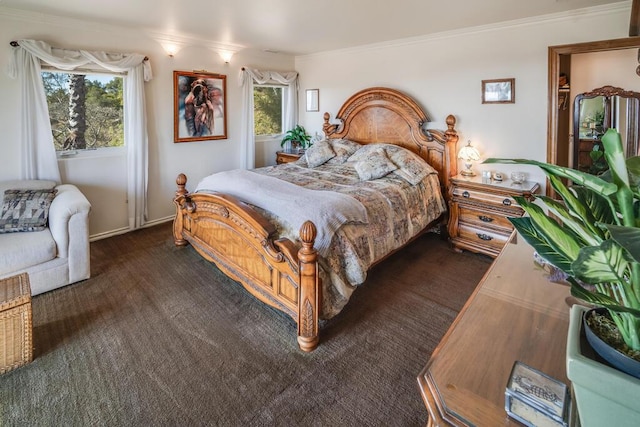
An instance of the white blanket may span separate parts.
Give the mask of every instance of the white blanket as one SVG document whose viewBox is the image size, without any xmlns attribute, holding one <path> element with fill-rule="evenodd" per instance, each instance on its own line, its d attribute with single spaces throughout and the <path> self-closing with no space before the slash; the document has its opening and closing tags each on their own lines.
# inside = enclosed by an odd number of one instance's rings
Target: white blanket
<svg viewBox="0 0 640 427">
<path fill-rule="evenodd" d="M 319 191 L 307 189 L 277 178 L 255 173 L 248 170 L 233 170 L 214 174 L 204 178 L 197 186 L 196 192 L 218 192 L 231 195 L 247 203 L 254 205 L 272 213 L 298 230 L 306 220 L 312 221 L 317 229 L 317 237 L 315 243 L 315 247 L 322 256 L 326 256 L 334 234 L 344 223 L 368 223 L 366 208 L 357 200 L 351 196 L 331 191 Z"/>
</svg>

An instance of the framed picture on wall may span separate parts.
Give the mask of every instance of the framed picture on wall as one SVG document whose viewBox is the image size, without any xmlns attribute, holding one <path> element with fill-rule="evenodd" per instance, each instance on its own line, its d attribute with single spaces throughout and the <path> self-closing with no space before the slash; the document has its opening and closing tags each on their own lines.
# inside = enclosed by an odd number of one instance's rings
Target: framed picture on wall
<svg viewBox="0 0 640 427">
<path fill-rule="evenodd" d="M 482 103 L 484 104 L 515 103 L 515 78 L 507 78 L 509 79 L 504 79 L 482 80 Z"/>
<path fill-rule="evenodd" d="M 306 89 L 306 112 L 319 112 L 319 89 Z"/>
<path fill-rule="evenodd" d="M 226 75 L 201 72 L 174 71 L 174 142 L 184 142 L 222 139 L 227 139 L 226 102 Z"/>
</svg>

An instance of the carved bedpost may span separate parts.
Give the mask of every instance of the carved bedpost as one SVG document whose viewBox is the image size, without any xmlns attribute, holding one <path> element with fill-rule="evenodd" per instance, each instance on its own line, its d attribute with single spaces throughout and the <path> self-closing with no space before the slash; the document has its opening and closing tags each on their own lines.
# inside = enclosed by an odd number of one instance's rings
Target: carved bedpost
<svg viewBox="0 0 640 427">
<path fill-rule="evenodd" d="M 184 238 L 182 234 L 183 226 L 183 216 L 182 212 L 184 200 L 188 193 L 186 186 L 187 179 L 186 175 L 181 173 L 176 179 L 176 183 L 178 187 L 175 194 L 174 203 L 176 206 L 176 214 L 174 218 L 173 227 L 174 244 L 177 246 L 186 246 L 188 242 Z"/>
<path fill-rule="evenodd" d="M 315 225 L 310 221 L 306 221 L 302 226 L 300 230 L 300 236 L 302 243 L 302 247 L 298 252 L 300 274 L 298 322 L 298 343 L 300 348 L 304 351 L 308 352 L 314 350 L 317 346 L 319 342 L 318 321 L 321 297 L 321 290 L 319 285 L 317 252 L 313 247 L 317 233 Z"/>
<path fill-rule="evenodd" d="M 445 164 L 450 166 L 446 177 L 445 188 L 449 189 L 449 184 L 450 178 L 458 174 L 457 167 L 457 143 L 459 138 L 456 129 L 455 131 L 456 118 L 452 115 L 448 115 L 446 119 L 447 129 L 445 133 L 447 140 L 445 151 Z"/>
</svg>

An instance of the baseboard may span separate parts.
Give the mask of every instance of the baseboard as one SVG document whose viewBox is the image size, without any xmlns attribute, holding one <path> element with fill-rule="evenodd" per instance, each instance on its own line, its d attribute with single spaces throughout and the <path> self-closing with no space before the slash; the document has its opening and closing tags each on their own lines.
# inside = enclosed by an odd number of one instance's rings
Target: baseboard
<svg viewBox="0 0 640 427">
<path fill-rule="evenodd" d="M 89 241 L 91 242 L 115 236 L 119 235 L 124 234 L 131 231 L 127 226 L 122 228 L 92 235 L 89 236 Z M 147 222 L 140 228 L 145 228 L 150 227 L 171 221 L 174 219 L 174 215 L 166 217 L 157 219 Z"/>
</svg>

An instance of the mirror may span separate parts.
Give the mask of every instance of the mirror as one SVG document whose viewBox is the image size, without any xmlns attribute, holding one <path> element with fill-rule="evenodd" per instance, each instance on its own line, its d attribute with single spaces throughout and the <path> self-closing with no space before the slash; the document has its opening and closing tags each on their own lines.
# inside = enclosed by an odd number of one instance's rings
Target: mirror
<svg viewBox="0 0 640 427">
<path fill-rule="evenodd" d="M 602 154 L 602 148 L 600 140 L 605 131 L 610 128 L 615 128 L 620 132 L 627 157 L 638 155 L 638 138 L 640 122 L 639 114 L 640 98 L 640 93 L 611 86 L 605 86 L 589 92 L 579 94 L 575 97 L 573 123 L 573 168 L 595 174 L 602 172 L 606 168 Z"/>
</svg>

